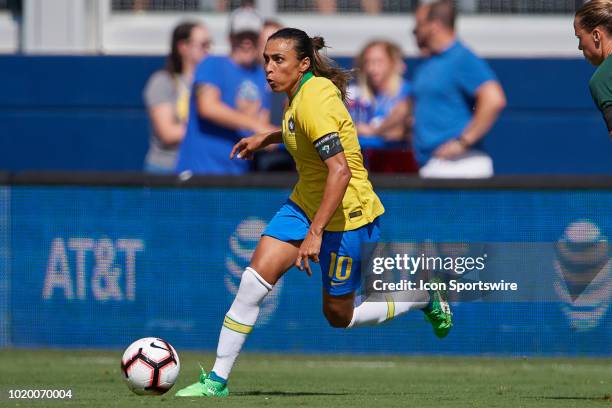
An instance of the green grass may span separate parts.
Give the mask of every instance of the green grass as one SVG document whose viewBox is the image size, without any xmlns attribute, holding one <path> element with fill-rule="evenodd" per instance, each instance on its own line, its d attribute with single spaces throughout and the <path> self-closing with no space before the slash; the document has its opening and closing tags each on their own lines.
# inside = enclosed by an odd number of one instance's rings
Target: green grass
<svg viewBox="0 0 612 408">
<path fill-rule="evenodd" d="M 181 353 L 182 370 L 178 382 L 168 395 L 157 397 L 141 397 L 131 394 L 123 382 L 119 367 L 120 352 L 92 351 L 24 350 L 6 349 L 0 352 L 0 406 L 39 407 L 200 407 L 204 406 L 237 407 L 325 407 L 378 408 L 398 406 L 414 408 L 429 407 L 612 407 L 612 359 L 556 359 L 534 358 L 520 359 L 428 357 L 269 355 L 247 353 L 240 358 L 230 383 L 231 397 L 223 400 L 178 399 L 172 396 L 173 392 L 197 379 L 199 360 L 208 368 L 213 360 L 211 354 Z M 8 400 L 8 389 L 72 389 L 72 400 Z"/>
</svg>

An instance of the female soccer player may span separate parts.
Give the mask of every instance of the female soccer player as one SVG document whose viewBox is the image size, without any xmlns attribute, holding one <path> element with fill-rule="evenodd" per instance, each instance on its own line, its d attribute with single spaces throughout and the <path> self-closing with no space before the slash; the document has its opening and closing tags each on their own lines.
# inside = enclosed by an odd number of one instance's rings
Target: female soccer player
<svg viewBox="0 0 612 408">
<path fill-rule="evenodd" d="M 354 308 L 355 292 L 360 283 L 361 245 L 379 241 L 379 218 L 385 210 L 368 180 L 368 174 L 363 164 L 355 127 L 344 103 L 349 74 L 335 67 L 329 59 L 319 53 L 325 42 L 321 37 L 311 38 L 301 30 L 285 27 L 268 38 L 264 54 L 267 80 L 274 92 L 285 92 L 290 100 L 283 117 L 282 131 L 256 135 L 243 139 L 234 146 L 230 156 L 249 160 L 256 151 L 272 143 L 283 143 L 296 161 L 299 179 L 290 197 L 267 226 L 244 273 L 235 299 L 225 317 L 219 340 L 215 365 L 209 375 L 202 373 L 200 381 L 178 392 L 176 396 L 228 396 L 227 379 L 246 338 L 256 321 L 262 301 L 282 275 L 294 265 L 312 275 L 310 260 L 321 264 L 323 287 L 323 312 L 332 327 L 349 328 L 381 323 L 415 308 L 423 309 L 439 337 L 446 336 L 452 325 L 448 304 L 439 293 L 429 294 L 423 290 L 422 296 L 414 302 L 396 302 L 392 296 L 387 296 L 387 302 L 365 302 Z"/>
<path fill-rule="evenodd" d="M 576 13 L 574 23 L 575 34 L 579 41 L 579 48 L 589 62 L 598 68 L 589 82 L 589 86 L 594 102 L 602 113 L 607 126 L 610 137 L 612 137 L 612 60 L 610 56 L 612 52 L 612 0 L 593 0 L 584 4 Z"/>
</svg>

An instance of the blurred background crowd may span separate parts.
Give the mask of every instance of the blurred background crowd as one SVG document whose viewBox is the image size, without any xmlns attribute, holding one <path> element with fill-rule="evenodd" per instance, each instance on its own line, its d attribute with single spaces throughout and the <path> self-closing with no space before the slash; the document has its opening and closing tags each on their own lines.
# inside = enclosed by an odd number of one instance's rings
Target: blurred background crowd
<svg viewBox="0 0 612 408">
<path fill-rule="evenodd" d="M 452 1 L 445 0 L 422 4 L 416 10 L 416 22 L 413 33 L 424 62 L 411 82 L 403 78 L 406 68 L 400 46 L 389 40 L 372 40 L 360 50 L 355 62 L 355 85 L 350 89 L 348 108 L 355 123 L 367 166 L 378 160 L 384 162 L 390 171 L 409 171 L 418 167 L 422 177 L 471 178 L 493 176 L 492 159 L 479 148 L 481 140 L 492 126 L 506 103 L 503 91 L 490 67 L 460 42 L 455 35 L 456 8 Z M 229 56 L 215 59 L 207 58 L 211 35 L 201 23 L 182 23 L 174 29 L 167 66 L 152 76 L 145 91 L 146 104 L 151 118 L 151 146 L 147 155 L 145 170 L 160 173 L 188 172 L 203 174 L 240 174 L 253 169 L 245 163 L 228 159 L 233 144 L 242 137 L 273 130 L 279 125 L 271 122 L 271 92 L 266 83 L 262 59 L 267 38 L 282 26 L 277 20 L 265 21 L 257 12 L 252 1 L 244 0 L 239 8 L 231 12 L 229 26 Z M 262 171 L 291 170 L 291 159 L 280 145 L 259 154 L 254 169 Z"/>
<path fill-rule="evenodd" d="M 250 163 L 229 160 L 230 147 L 242 137 L 278 128 L 286 96 L 272 94 L 265 80 L 262 56 L 267 37 L 283 26 L 297 26 L 312 35 L 322 35 L 331 46 L 327 53 L 354 74 L 347 107 L 355 123 L 366 165 L 372 172 L 405 173 L 434 178 L 485 178 L 496 174 L 611 173 L 610 144 L 589 98 L 587 82 L 594 69 L 581 59 L 571 21 L 582 0 L 261 0 L 58 0 L 54 9 L 41 0 L 0 0 L 0 34 L 6 31 L 5 43 L 0 42 L 0 62 L 6 74 L 2 84 L 8 92 L 0 100 L 0 122 L 5 130 L 0 142 L 6 157 L 0 157 L 0 170 L 142 170 L 155 174 L 242 174 L 253 171 L 294 171 L 293 161 L 281 145 L 269 148 Z M 100 156 L 84 164 L 78 161 L 97 145 L 82 141 L 103 130 L 123 146 L 112 149 L 106 166 Z M 70 124 L 49 119 L 59 108 L 76 111 Z M 58 160 L 49 159 L 45 145 L 58 152 Z M 84 109 L 106 118 L 80 117 Z M 63 21 L 68 24 L 63 37 L 56 27 Z M 75 130 L 77 121 L 85 121 L 86 132 Z M 28 150 L 32 144 L 42 144 L 40 153 Z M 76 9 L 74 19 L 61 14 Z M 116 109 L 118 115 L 102 114 Z"/>
<path fill-rule="evenodd" d="M 420 0 L 277 0 L 277 12 L 314 12 L 324 14 L 330 14 L 340 12 L 360 12 L 370 14 L 405 12 L 413 12 Z M 584 0 L 539 1 L 525 0 L 458 0 L 457 4 L 461 12 L 523 12 L 550 13 L 573 12 Z M 237 8 L 243 4 L 242 0 L 185 0 L 181 1 L 163 0 L 112 0 L 113 9 L 120 10 L 151 11 L 175 10 L 179 8 L 190 11 L 213 11 L 222 12 Z"/>
</svg>

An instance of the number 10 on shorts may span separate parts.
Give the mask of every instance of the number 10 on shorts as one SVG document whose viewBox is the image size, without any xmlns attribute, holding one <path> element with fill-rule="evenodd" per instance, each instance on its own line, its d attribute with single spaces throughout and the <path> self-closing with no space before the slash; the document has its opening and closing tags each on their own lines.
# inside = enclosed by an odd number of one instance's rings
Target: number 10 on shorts
<svg viewBox="0 0 612 408">
<path fill-rule="evenodd" d="M 351 257 L 346 256 L 342 256 L 338 257 L 336 252 L 331 252 L 331 257 L 329 270 L 328 274 L 329 278 L 333 279 L 335 274 L 336 280 L 340 281 L 344 281 L 350 278 L 351 270 L 353 261 Z"/>
</svg>

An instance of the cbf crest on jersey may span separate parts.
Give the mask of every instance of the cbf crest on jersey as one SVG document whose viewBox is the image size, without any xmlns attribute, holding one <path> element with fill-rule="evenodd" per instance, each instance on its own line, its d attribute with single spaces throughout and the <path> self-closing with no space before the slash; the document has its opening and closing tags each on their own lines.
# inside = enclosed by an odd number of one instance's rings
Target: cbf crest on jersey
<svg viewBox="0 0 612 408">
<path fill-rule="evenodd" d="M 288 129 L 291 133 L 295 133 L 295 122 L 293 116 L 290 116 L 289 120 L 288 121 Z"/>
</svg>

